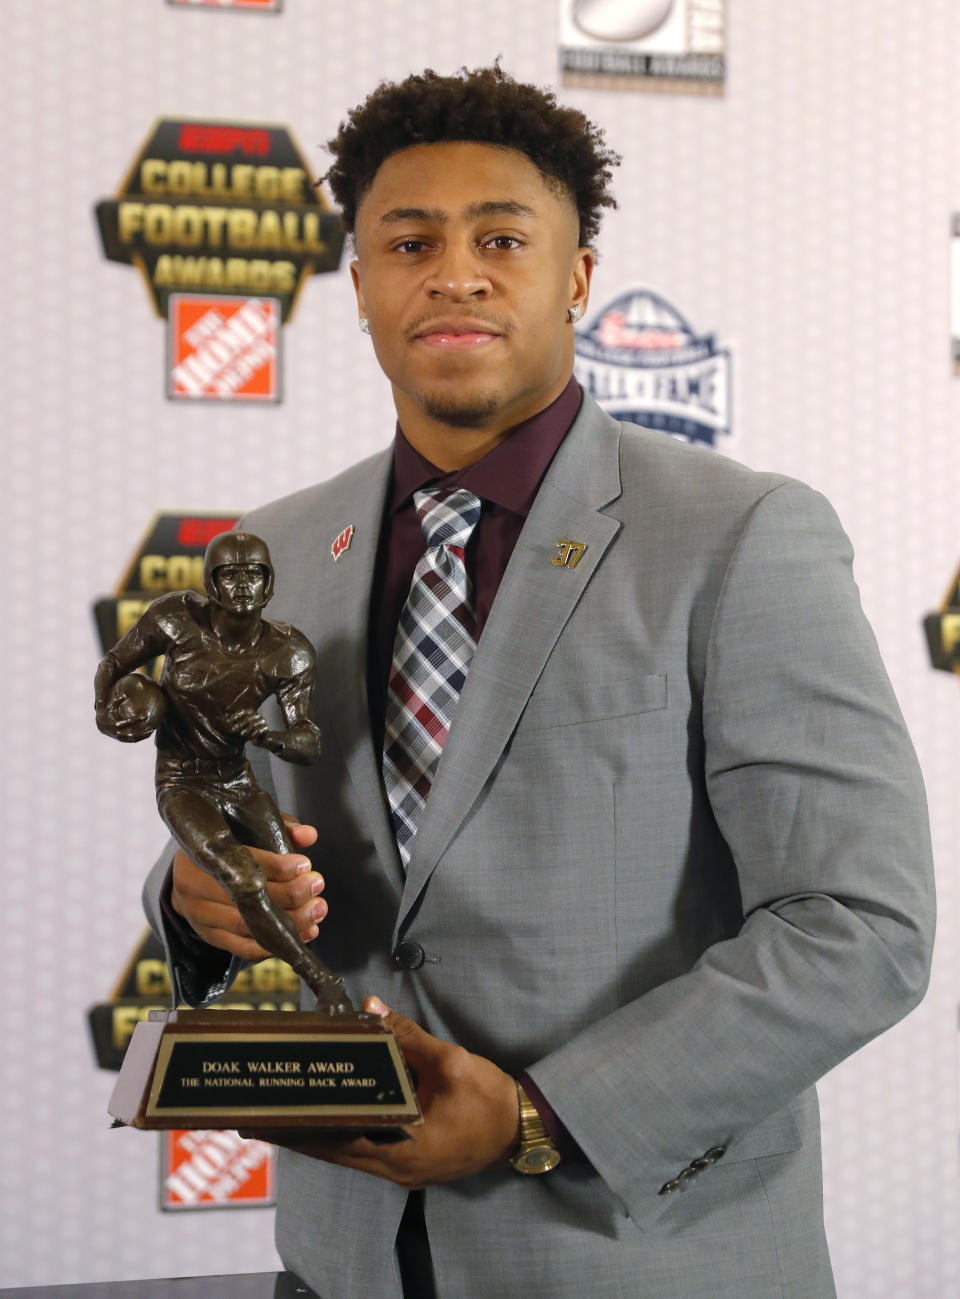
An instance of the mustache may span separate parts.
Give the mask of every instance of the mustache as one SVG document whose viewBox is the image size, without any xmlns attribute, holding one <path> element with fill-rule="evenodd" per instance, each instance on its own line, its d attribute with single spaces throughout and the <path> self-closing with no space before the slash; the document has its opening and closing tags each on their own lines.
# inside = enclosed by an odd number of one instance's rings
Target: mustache
<svg viewBox="0 0 960 1299">
<path fill-rule="evenodd" d="M 404 329 L 404 337 L 409 341 L 424 331 L 425 327 L 436 321 L 455 321 L 459 319 L 486 326 L 493 332 L 504 336 L 512 332 L 512 323 L 502 317 L 474 311 L 461 313 L 432 311 L 415 317 Z"/>
</svg>

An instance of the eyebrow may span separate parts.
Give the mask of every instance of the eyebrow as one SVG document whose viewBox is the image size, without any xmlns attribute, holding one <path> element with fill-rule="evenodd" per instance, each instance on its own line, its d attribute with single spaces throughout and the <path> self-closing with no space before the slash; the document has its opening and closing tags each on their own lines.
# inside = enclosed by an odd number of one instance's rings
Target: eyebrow
<svg viewBox="0 0 960 1299">
<path fill-rule="evenodd" d="M 533 208 L 512 200 L 489 200 L 468 205 L 462 212 L 469 221 L 483 216 L 511 216 L 532 217 L 536 215 Z M 435 209 L 416 207 L 395 207 L 382 215 L 379 219 L 379 225 L 403 223 L 409 221 L 425 221 L 445 225 L 450 219 L 449 214 L 441 209 Z"/>
</svg>

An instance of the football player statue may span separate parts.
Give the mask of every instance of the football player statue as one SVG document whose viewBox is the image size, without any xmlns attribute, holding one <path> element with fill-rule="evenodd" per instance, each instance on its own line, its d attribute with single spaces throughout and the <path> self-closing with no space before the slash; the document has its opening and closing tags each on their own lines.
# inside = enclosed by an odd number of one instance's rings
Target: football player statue
<svg viewBox="0 0 960 1299">
<path fill-rule="evenodd" d="M 275 802 L 257 783 L 244 752 L 247 741 L 264 748 L 286 761 L 313 764 L 319 756 L 320 734 L 309 716 L 315 658 L 311 643 L 291 625 L 266 621 L 261 613 L 274 591 L 274 571 L 266 543 L 251 534 L 235 531 L 212 538 L 205 553 L 203 575 L 206 597 L 192 590 L 161 595 L 100 662 L 95 679 L 96 720 L 100 731 L 124 742 L 137 742 L 156 732 L 156 790 L 159 813 L 186 854 L 218 880 L 235 903 L 252 937 L 264 948 L 286 961 L 318 997 L 317 1009 L 339 1014 L 353 1011 L 340 980 L 301 939 L 291 919 L 269 897 L 264 874 L 247 845 L 279 853 L 295 851 Z M 275 694 L 286 728 L 273 730 L 257 709 Z M 161 654 L 165 657 L 158 684 L 134 670 Z"/>
</svg>

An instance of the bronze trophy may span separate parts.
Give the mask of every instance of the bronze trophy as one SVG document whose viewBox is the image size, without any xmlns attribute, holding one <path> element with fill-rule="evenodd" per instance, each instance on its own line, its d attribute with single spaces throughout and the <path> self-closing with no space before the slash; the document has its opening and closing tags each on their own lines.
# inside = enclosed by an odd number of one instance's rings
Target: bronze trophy
<svg viewBox="0 0 960 1299">
<path fill-rule="evenodd" d="M 287 854 L 294 851 L 284 820 L 269 794 L 260 787 L 244 754 L 247 742 L 263 747 L 283 760 L 306 765 L 319 757 L 320 733 L 310 717 L 315 657 L 311 643 L 294 627 L 265 620 L 261 613 L 274 591 L 274 571 L 266 544 L 250 533 L 222 533 L 210 542 L 204 558 L 205 596 L 190 590 L 160 596 L 100 663 L 95 678 L 96 716 L 99 730 L 125 743 L 157 735 L 156 790 L 159 813 L 183 851 L 224 886 L 257 943 L 289 964 L 316 997 L 316 1008 L 307 1012 L 191 1010 L 155 1012 L 135 1029 L 108 1109 L 117 1122 L 143 1128 L 300 1128 L 395 1129 L 420 1121 L 411 1080 L 394 1037 L 377 1016 L 355 1011 L 339 978 L 300 937 L 288 915 L 273 903 L 250 846 Z M 258 709 L 272 695 L 278 702 L 285 729 L 272 730 Z M 159 684 L 136 669 L 163 655 Z"/>
</svg>

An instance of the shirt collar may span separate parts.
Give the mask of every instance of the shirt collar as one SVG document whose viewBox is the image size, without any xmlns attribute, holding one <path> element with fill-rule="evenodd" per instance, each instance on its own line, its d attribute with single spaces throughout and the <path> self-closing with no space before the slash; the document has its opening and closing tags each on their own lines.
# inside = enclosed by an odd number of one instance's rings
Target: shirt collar
<svg viewBox="0 0 960 1299">
<path fill-rule="evenodd" d="M 395 513 L 412 497 L 413 493 L 429 483 L 441 482 L 446 485 L 466 488 L 477 495 L 526 518 L 544 474 L 579 411 L 583 393 L 572 375 L 563 392 L 546 408 L 517 426 L 481 459 L 465 468 L 445 473 L 424 457 L 409 443 L 398 423 L 394 442 L 393 477 L 390 512 Z"/>
</svg>

